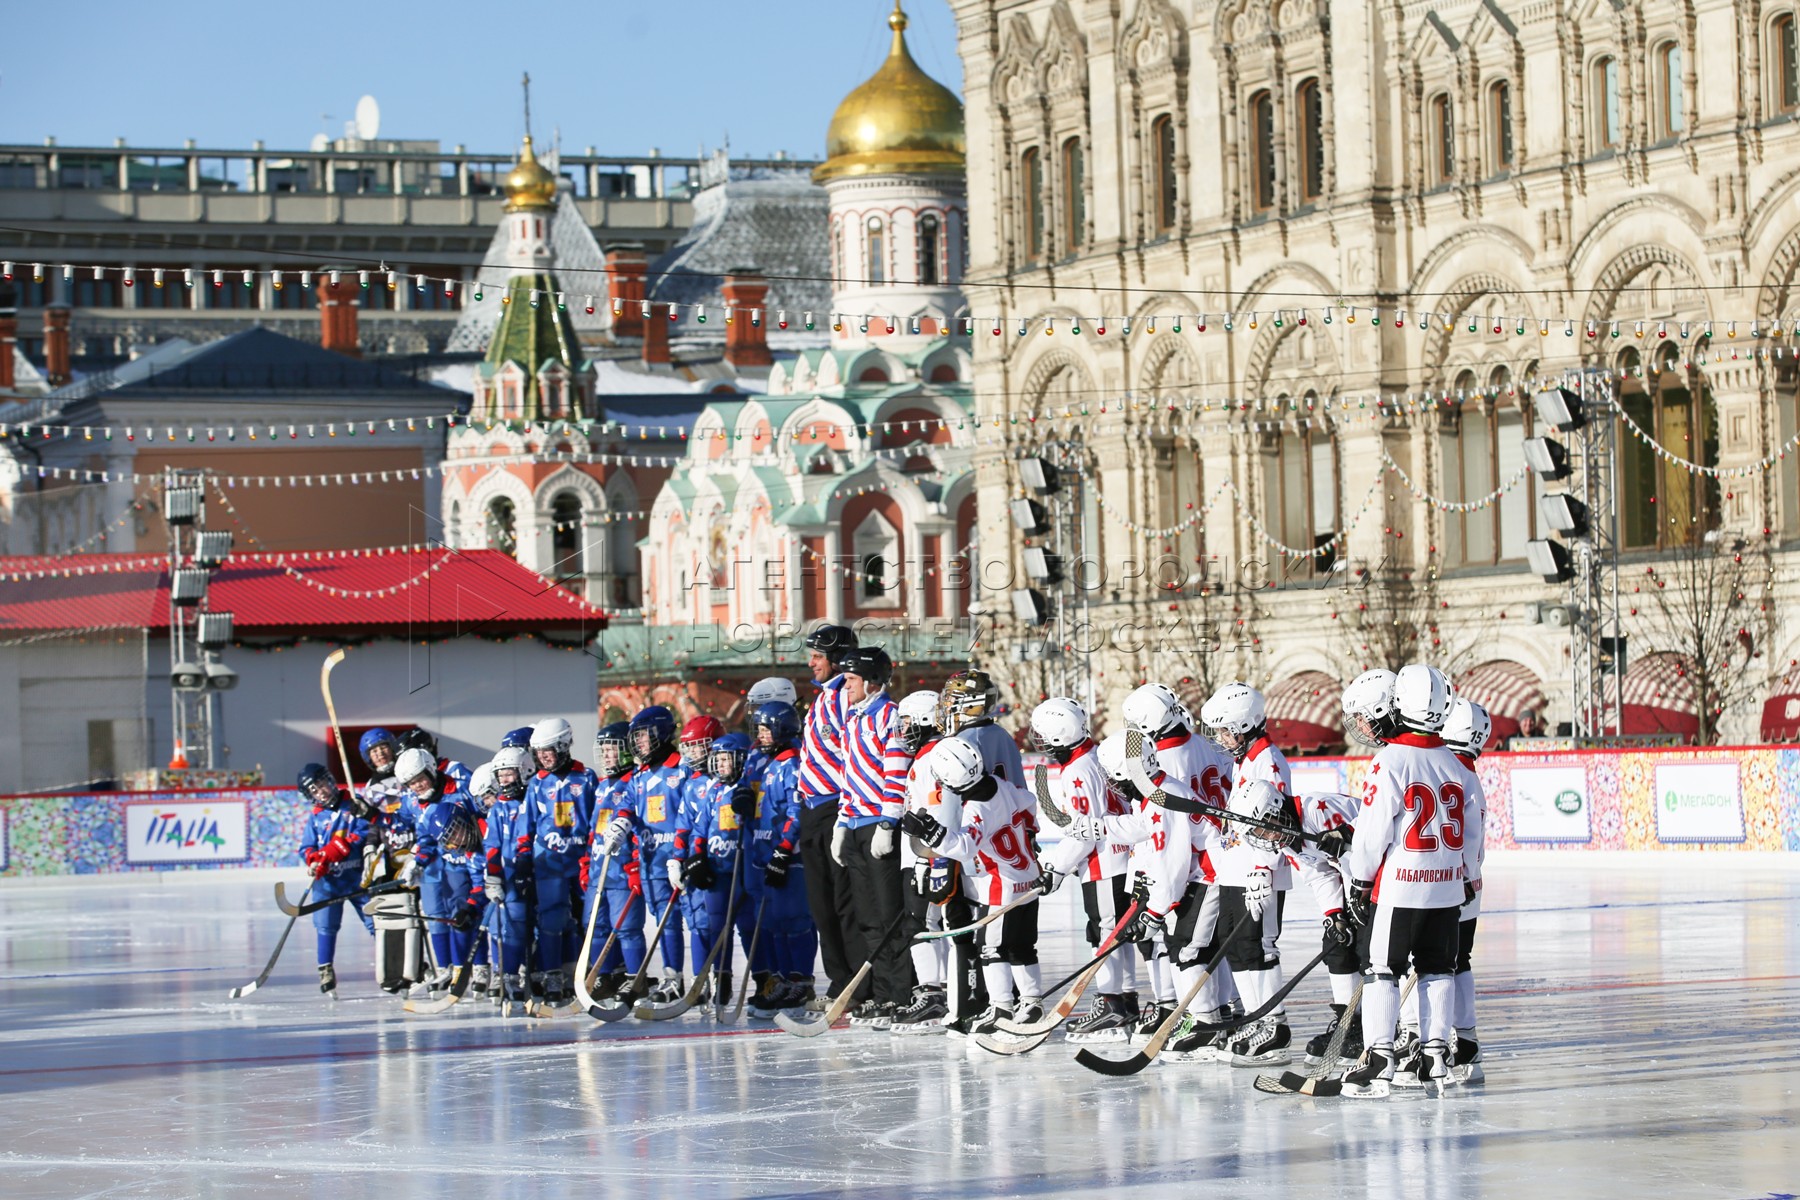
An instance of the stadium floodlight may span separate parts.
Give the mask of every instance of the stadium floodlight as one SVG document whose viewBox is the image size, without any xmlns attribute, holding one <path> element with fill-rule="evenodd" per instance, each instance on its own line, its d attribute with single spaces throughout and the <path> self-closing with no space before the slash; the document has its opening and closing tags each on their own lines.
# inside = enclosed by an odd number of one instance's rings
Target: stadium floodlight
<svg viewBox="0 0 1800 1200">
<path fill-rule="evenodd" d="M 1024 485 L 1039 495 L 1048 495 L 1060 490 L 1061 484 L 1060 474 L 1055 465 L 1040 457 L 1028 457 L 1021 460 L 1019 464 L 1020 477 Z"/>
<path fill-rule="evenodd" d="M 231 690 L 237 685 L 239 678 L 237 673 L 220 662 L 215 657 L 207 660 L 204 665 L 205 685 L 208 689 L 220 691 Z"/>
<path fill-rule="evenodd" d="M 233 635 L 234 625 L 233 612 L 204 612 L 197 614 L 196 625 L 196 641 L 201 648 L 209 650 L 221 649 L 230 643 Z"/>
<path fill-rule="evenodd" d="M 1545 437 L 1533 437 L 1525 440 L 1523 444 L 1523 457 L 1528 467 L 1543 480 L 1556 481 L 1569 477 L 1573 472 L 1567 447 L 1559 441 Z"/>
<path fill-rule="evenodd" d="M 1053 586 L 1063 579 L 1063 566 L 1061 556 L 1042 547 L 1028 547 L 1023 552 L 1024 566 L 1027 576 L 1035 583 Z"/>
<path fill-rule="evenodd" d="M 176 486 L 165 489 L 164 518 L 169 525 L 193 525 L 202 518 L 204 511 L 204 494 L 202 488 L 195 486 Z"/>
<path fill-rule="evenodd" d="M 1583 502 L 1568 494 L 1552 494 L 1542 497 L 1542 510 L 1546 523 L 1551 530 L 1565 537 L 1580 538 L 1588 536 L 1590 529 L 1588 508 Z"/>
<path fill-rule="evenodd" d="M 1541 577 L 1546 583 L 1565 583 L 1574 577 L 1574 570 L 1567 548 L 1558 542 L 1547 539 L 1531 539 L 1526 544 L 1526 557 L 1530 570 Z"/>
<path fill-rule="evenodd" d="M 1035 500 L 1023 498 L 1011 501 L 1009 508 L 1014 521 L 1025 536 L 1037 536 L 1049 531 L 1051 527 L 1048 513 L 1045 507 Z"/>
<path fill-rule="evenodd" d="M 223 564 L 230 553 L 233 541 L 232 535 L 229 531 L 219 530 L 205 530 L 197 532 L 194 558 L 198 565 L 209 568 L 215 568 Z"/>
<path fill-rule="evenodd" d="M 1582 427 L 1587 423 L 1582 399 L 1570 389 L 1558 387 L 1542 389 L 1535 396 L 1535 409 L 1538 421 L 1557 432 L 1568 432 Z"/>
<path fill-rule="evenodd" d="M 175 569 L 172 573 L 171 584 L 171 602 L 177 606 L 191 607 L 199 604 L 206 594 L 209 572 L 204 568 L 187 567 Z"/>
<path fill-rule="evenodd" d="M 1049 612 L 1048 602 L 1044 594 L 1034 589 L 1016 589 L 1011 593 L 1014 615 L 1021 622 L 1030 626 L 1040 626 L 1047 623 Z"/>
</svg>

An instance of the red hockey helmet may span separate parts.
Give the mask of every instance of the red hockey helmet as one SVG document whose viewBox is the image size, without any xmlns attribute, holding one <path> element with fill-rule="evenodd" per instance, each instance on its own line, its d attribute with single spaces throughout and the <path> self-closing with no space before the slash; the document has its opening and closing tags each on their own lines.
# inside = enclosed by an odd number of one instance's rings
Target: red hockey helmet
<svg viewBox="0 0 1800 1200">
<path fill-rule="evenodd" d="M 682 727 L 678 739 L 678 744 L 684 764 L 693 770 L 703 770 L 708 762 L 708 756 L 713 740 L 725 734 L 724 725 L 715 717 L 703 714 L 692 718 Z"/>
</svg>

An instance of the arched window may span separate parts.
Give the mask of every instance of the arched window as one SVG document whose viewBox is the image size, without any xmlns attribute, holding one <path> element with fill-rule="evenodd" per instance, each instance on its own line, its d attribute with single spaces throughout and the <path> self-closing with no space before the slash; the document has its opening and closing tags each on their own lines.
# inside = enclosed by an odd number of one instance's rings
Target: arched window
<svg viewBox="0 0 1800 1200">
<path fill-rule="evenodd" d="M 884 223 L 879 216 L 871 216 L 867 221 L 865 278 L 867 283 L 878 284 L 886 283 L 886 243 Z"/>
<path fill-rule="evenodd" d="M 1611 56 L 1603 56 L 1595 61 L 1591 69 L 1590 96 L 1594 146 L 1597 151 L 1616 149 L 1620 143 L 1620 128 L 1618 60 Z"/>
<path fill-rule="evenodd" d="M 1086 219 L 1085 202 L 1085 166 L 1083 149 L 1079 137 L 1066 139 L 1061 148 L 1063 249 L 1071 253 L 1079 249 L 1084 241 Z"/>
<path fill-rule="evenodd" d="M 865 606 L 899 604 L 900 600 L 900 543 L 897 531 L 878 513 L 870 512 L 854 530 L 851 541 L 857 570 L 861 576 L 857 585 L 858 595 Z"/>
<path fill-rule="evenodd" d="M 1772 108 L 1775 113 L 1790 114 L 1800 108 L 1800 45 L 1797 41 L 1796 17 L 1792 12 L 1779 15 L 1770 23 L 1771 43 L 1771 58 Z"/>
<path fill-rule="evenodd" d="M 1152 122 L 1156 228 L 1160 233 L 1173 230 L 1177 220 L 1177 193 L 1175 128 L 1172 116 L 1163 114 Z"/>
<path fill-rule="evenodd" d="M 517 546 L 515 509 L 512 501 L 504 497 L 497 497 L 488 504 L 486 520 L 486 539 L 488 548 L 500 551 L 510 556 L 516 556 Z"/>
<path fill-rule="evenodd" d="M 1039 261 L 1043 255 L 1045 228 L 1043 208 L 1043 165 L 1040 151 L 1035 147 L 1025 151 L 1021 161 L 1021 184 L 1023 191 L 1021 199 L 1021 212 L 1023 220 L 1025 259 L 1031 262 Z"/>
<path fill-rule="evenodd" d="M 1454 125 L 1454 111 L 1451 97 L 1445 92 L 1432 97 L 1429 107 L 1428 151 L 1431 182 L 1435 185 L 1447 185 L 1455 179 L 1456 161 Z"/>
<path fill-rule="evenodd" d="M 1510 83 L 1502 80 L 1491 84 L 1487 94 L 1487 133 L 1490 175 L 1499 175 L 1509 172 L 1513 166 L 1514 153 Z"/>
<path fill-rule="evenodd" d="M 1668 461 L 1622 426 L 1618 436 L 1621 542 L 1626 549 L 1654 549 L 1689 544 L 1718 524 L 1719 496 L 1716 478 L 1692 475 L 1684 466 Z M 1661 447 L 1684 459 L 1710 466 L 1718 463 L 1718 436 L 1711 398 L 1682 366 L 1682 350 L 1670 344 L 1657 352 L 1657 364 L 1640 378 L 1622 378 L 1618 402 L 1626 415 Z"/>
<path fill-rule="evenodd" d="M 1659 140 L 1672 138 L 1682 133 L 1685 127 L 1682 47 L 1677 42 L 1667 41 L 1658 46 L 1653 55 L 1653 86 L 1655 95 L 1656 117 Z"/>
<path fill-rule="evenodd" d="M 1296 110 L 1298 118 L 1300 199 L 1304 204 L 1318 200 L 1323 192 L 1324 156 L 1322 130 L 1322 96 L 1319 81 L 1314 77 L 1300 83 L 1296 93 Z"/>
<path fill-rule="evenodd" d="M 923 285 L 937 285 L 940 280 L 939 261 L 941 249 L 941 225 L 939 216 L 928 213 L 920 216 L 918 230 L 918 282 Z"/>
<path fill-rule="evenodd" d="M 1511 372 L 1499 366 L 1483 386 L 1472 371 L 1465 371 L 1457 378 L 1456 391 L 1462 406 L 1443 423 L 1439 437 L 1446 500 L 1465 503 L 1487 501 L 1479 507 L 1445 514 L 1446 562 L 1463 566 L 1486 566 L 1523 559 L 1533 529 L 1529 481 L 1520 476 L 1524 466 L 1525 419 L 1515 401 L 1507 395 Z M 1512 486 L 1495 499 L 1492 493 L 1511 480 Z"/>
<path fill-rule="evenodd" d="M 551 577 L 560 579 L 585 574 L 583 558 L 584 547 L 582 511 L 579 498 L 572 492 L 562 492 L 555 497 L 552 504 L 552 569 L 548 573 Z"/>
<path fill-rule="evenodd" d="M 462 547 L 462 505 L 460 500 L 451 502 L 450 514 L 445 531 L 445 542 L 448 547 L 453 549 Z"/>
<path fill-rule="evenodd" d="M 1273 99 L 1271 93 L 1265 91 L 1254 94 L 1250 101 L 1250 142 L 1253 177 L 1251 194 L 1253 207 L 1259 211 L 1267 211 L 1275 205 L 1276 178 Z"/>
</svg>

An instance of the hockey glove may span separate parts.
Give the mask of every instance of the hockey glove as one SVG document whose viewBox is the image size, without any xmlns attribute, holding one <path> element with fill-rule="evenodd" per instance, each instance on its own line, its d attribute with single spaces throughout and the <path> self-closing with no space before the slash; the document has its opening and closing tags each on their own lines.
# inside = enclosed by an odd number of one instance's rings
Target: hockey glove
<svg viewBox="0 0 1800 1200">
<path fill-rule="evenodd" d="M 629 818 L 617 815 L 608 826 L 605 833 L 604 852 L 616 855 L 623 849 L 631 834 L 633 824 Z"/>
<path fill-rule="evenodd" d="M 901 827 L 907 835 L 915 838 L 934 849 L 940 846 L 947 836 L 949 830 L 926 811 L 915 809 L 909 809 L 902 816 Z"/>
<path fill-rule="evenodd" d="M 643 887 L 640 862 L 635 856 L 625 861 L 623 870 L 630 893 L 635 896 L 643 896 Z"/>
<path fill-rule="evenodd" d="M 1040 895 L 1047 896 L 1056 891 L 1062 881 L 1062 874 L 1046 867 L 1041 867 L 1040 875 L 1033 885 Z"/>
<path fill-rule="evenodd" d="M 895 824 L 883 822 L 876 827 L 871 844 L 870 852 L 874 858 L 884 859 L 894 854 L 897 848 L 898 841 Z"/>
<path fill-rule="evenodd" d="M 504 884 L 499 876 L 491 875 L 485 875 L 484 892 L 490 902 L 498 904 L 504 903 L 505 897 Z"/>
<path fill-rule="evenodd" d="M 584 893 L 590 888 L 591 856 L 585 855 L 579 859 L 579 884 L 581 889 Z"/>
<path fill-rule="evenodd" d="M 409 857 L 400 872 L 399 881 L 402 887 L 412 888 L 417 886 L 422 869 L 420 862 L 416 857 Z"/>
<path fill-rule="evenodd" d="M 535 866 L 533 856 L 526 850 L 517 854 L 513 862 L 512 874 L 516 883 L 523 886 L 535 880 Z"/>
<path fill-rule="evenodd" d="M 1324 923 L 1326 935 L 1338 944 L 1344 946 L 1353 945 L 1355 938 L 1355 930 L 1346 914 L 1341 910 L 1335 910 L 1325 915 Z"/>
<path fill-rule="evenodd" d="M 1104 839 L 1105 828 L 1103 819 L 1089 814 L 1075 814 L 1070 820 L 1068 825 L 1063 832 L 1065 836 L 1075 841 L 1085 843 L 1096 843 Z"/>
<path fill-rule="evenodd" d="M 793 856 L 792 850 L 787 849 L 776 849 L 765 869 L 764 882 L 766 887 L 778 889 L 785 888 L 788 882 L 788 874 Z"/>
<path fill-rule="evenodd" d="M 301 851 L 304 861 L 312 877 L 317 879 L 327 867 L 322 854 L 318 849 L 308 848 Z"/>
<path fill-rule="evenodd" d="M 1339 858 L 1349 850 L 1354 834 L 1354 827 L 1343 826 L 1323 831 L 1316 842 L 1318 849 L 1333 859 Z"/>
<path fill-rule="evenodd" d="M 714 887 L 717 881 L 716 874 L 708 858 L 703 855 L 686 860 L 684 865 L 682 879 L 685 886 L 692 890 L 709 890 Z"/>
<path fill-rule="evenodd" d="M 839 823 L 834 829 L 830 845 L 830 857 L 840 867 L 845 864 L 845 848 L 849 832 L 848 827 Z"/>
<path fill-rule="evenodd" d="M 473 903 L 467 903 L 460 907 L 453 918 L 452 923 L 455 929 L 465 932 L 472 930 L 479 924 L 481 913 L 479 907 Z"/>
<path fill-rule="evenodd" d="M 671 887 L 676 891 L 683 891 L 685 879 L 685 861 L 678 859 L 669 859 L 665 865 L 665 871 Z"/>
<path fill-rule="evenodd" d="M 1157 934 L 1162 932 L 1162 918 L 1158 915 L 1154 914 L 1146 907 L 1140 906 L 1132 921 L 1120 935 L 1119 940 L 1125 942 L 1145 942 L 1154 938 Z"/>
<path fill-rule="evenodd" d="M 1150 884 L 1146 874 L 1140 871 L 1135 874 L 1130 895 L 1131 900 L 1141 909 L 1147 907 L 1150 891 Z"/>
<path fill-rule="evenodd" d="M 756 807 L 757 794 L 755 789 L 744 784 L 733 791 L 731 799 L 731 808 L 740 823 L 751 821 L 756 815 Z"/>
<path fill-rule="evenodd" d="M 1476 884 L 1472 882 L 1464 882 L 1464 905 L 1473 903 L 1478 894 L 1478 888 Z"/>
<path fill-rule="evenodd" d="M 1265 866 L 1252 868 L 1249 873 L 1244 896 L 1245 910 L 1251 918 L 1260 920 L 1274 892 L 1271 869 Z"/>
<path fill-rule="evenodd" d="M 1367 927 L 1373 913 L 1374 903 L 1372 898 L 1373 884 L 1355 880 L 1347 893 L 1345 910 L 1350 921 L 1359 927 Z"/>
</svg>

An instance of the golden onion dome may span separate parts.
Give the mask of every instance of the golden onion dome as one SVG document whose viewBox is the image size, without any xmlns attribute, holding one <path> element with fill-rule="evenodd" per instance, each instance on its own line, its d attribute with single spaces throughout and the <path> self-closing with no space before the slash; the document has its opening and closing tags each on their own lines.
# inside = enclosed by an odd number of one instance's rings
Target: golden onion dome
<svg viewBox="0 0 1800 1200">
<path fill-rule="evenodd" d="M 965 168 L 965 141 L 963 107 L 955 94 L 922 71 L 910 54 L 903 34 L 909 23 L 897 0 L 888 22 L 894 33 L 889 56 L 873 76 L 849 94 L 836 110 L 827 134 L 827 161 L 814 171 L 814 180 L 820 182 L 855 175 L 962 173 Z"/>
<path fill-rule="evenodd" d="M 550 210 L 555 207 L 557 179 L 550 171 L 540 164 L 535 155 L 531 136 L 526 135 L 518 162 L 505 178 L 503 185 L 507 198 L 507 211 L 533 211 Z"/>
</svg>

